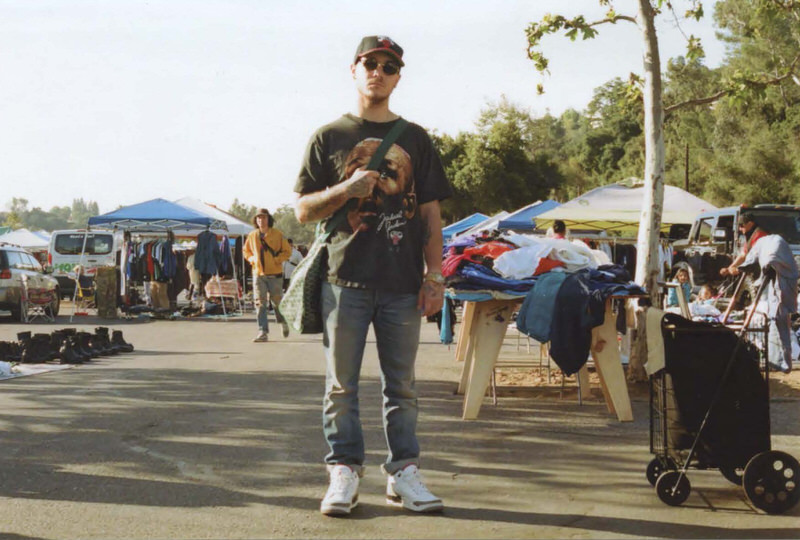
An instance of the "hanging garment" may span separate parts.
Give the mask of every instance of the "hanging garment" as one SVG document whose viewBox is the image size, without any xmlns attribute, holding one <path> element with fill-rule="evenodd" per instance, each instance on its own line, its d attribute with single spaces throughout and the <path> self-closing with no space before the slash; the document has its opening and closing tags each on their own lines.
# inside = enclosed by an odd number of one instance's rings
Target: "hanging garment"
<svg viewBox="0 0 800 540">
<path fill-rule="evenodd" d="M 773 367 L 787 373 L 791 371 L 792 365 L 791 323 L 790 316 L 797 311 L 797 283 L 799 272 L 788 243 L 779 235 L 762 236 L 750 249 L 744 262 L 740 267 L 743 271 L 756 264 L 761 268 L 762 278 L 769 272 L 775 274 L 775 278 L 769 283 L 766 293 L 766 299 L 768 307 L 767 316 L 770 320 L 768 341 L 769 361 Z"/>
<path fill-rule="evenodd" d="M 220 253 L 218 244 L 216 239 L 216 235 L 210 231 L 202 231 L 197 238 L 197 249 L 195 255 L 195 268 L 204 275 L 214 275 L 218 272 Z"/>
<path fill-rule="evenodd" d="M 525 298 L 518 314 L 516 324 L 519 331 L 542 343 L 550 342 L 552 322 L 557 295 L 568 274 L 561 272 L 550 272 L 539 277 L 534 286 Z"/>
</svg>

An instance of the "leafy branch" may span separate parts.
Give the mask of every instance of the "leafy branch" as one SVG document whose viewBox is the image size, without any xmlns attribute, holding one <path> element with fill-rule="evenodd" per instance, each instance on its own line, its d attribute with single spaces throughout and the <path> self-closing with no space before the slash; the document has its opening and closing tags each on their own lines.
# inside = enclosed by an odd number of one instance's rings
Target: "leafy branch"
<svg viewBox="0 0 800 540">
<path fill-rule="evenodd" d="M 665 115 L 684 107 L 707 105 L 728 96 L 741 100 L 749 96 L 762 96 L 768 87 L 778 85 L 790 78 L 800 86 L 800 79 L 795 72 L 800 64 L 800 54 L 798 54 L 789 65 L 783 74 L 778 76 L 771 76 L 767 74 L 756 74 L 746 73 L 737 70 L 728 80 L 724 81 L 724 88 L 718 92 L 709 96 L 687 100 L 670 106 L 664 108 Z"/>
</svg>

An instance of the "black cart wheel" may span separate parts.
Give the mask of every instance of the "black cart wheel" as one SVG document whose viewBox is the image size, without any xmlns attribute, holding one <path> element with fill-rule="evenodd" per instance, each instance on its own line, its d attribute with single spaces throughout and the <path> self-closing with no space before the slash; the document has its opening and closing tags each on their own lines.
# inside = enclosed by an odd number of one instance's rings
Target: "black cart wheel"
<svg viewBox="0 0 800 540">
<path fill-rule="evenodd" d="M 800 487 L 798 483 L 800 479 L 800 463 L 793 457 L 785 452 L 775 451 L 766 451 L 755 456 L 748 463 L 744 471 L 743 484 L 746 495 L 752 504 L 758 508 L 770 514 L 780 514 L 792 508 L 800 499 Z"/>
<path fill-rule="evenodd" d="M 656 483 L 655 489 L 658 496 L 661 501 L 671 506 L 678 506 L 686 501 L 691 491 L 691 485 L 686 475 L 682 475 L 679 471 L 667 471 L 660 475 Z"/>
<path fill-rule="evenodd" d="M 658 479 L 661 474 L 667 471 L 678 469 L 675 463 L 671 458 L 655 457 L 648 465 L 646 471 L 646 477 L 651 486 L 655 486 Z"/>
<path fill-rule="evenodd" d="M 724 477 L 733 484 L 741 486 L 743 481 L 744 471 L 744 467 L 724 466 L 720 466 L 719 470 Z"/>
</svg>

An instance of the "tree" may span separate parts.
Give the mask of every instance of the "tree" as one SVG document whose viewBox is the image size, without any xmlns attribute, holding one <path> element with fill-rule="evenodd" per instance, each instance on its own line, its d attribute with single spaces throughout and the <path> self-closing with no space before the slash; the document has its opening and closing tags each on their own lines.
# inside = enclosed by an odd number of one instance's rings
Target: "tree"
<svg viewBox="0 0 800 540">
<path fill-rule="evenodd" d="M 449 219 L 457 219 L 477 210 L 488 213 L 517 208 L 534 200 L 547 198 L 564 180 L 549 151 L 537 144 L 540 140 L 535 136 L 537 125 L 527 112 L 501 98 L 500 103 L 491 105 L 483 111 L 476 125 L 477 134 L 460 133 L 455 139 L 447 136 L 433 138 L 442 155 L 446 173 L 455 191 L 454 200 L 444 203 L 444 215 Z"/>
<path fill-rule="evenodd" d="M 313 241 L 315 237 L 315 230 L 316 224 L 301 224 L 297 219 L 292 205 L 284 204 L 272 213 L 274 220 L 274 227 L 282 232 L 284 237 L 292 239 L 295 245 L 310 245 Z"/>
<path fill-rule="evenodd" d="M 658 237 L 663 209 L 664 181 L 664 153 L 661 63 L 654 21 L 664 0 L 658 0 L 654 6 L 649 0 L 638 0 L 638 11 L 635 17 L 616 14 L 609 0 L 600 0 L 600 4 L 609 8 L 605 18 L 588 24 L 582 15 L 569 20 L 562 16 L 546 15 L 540 23 L 533 23 L 528 27 L 529 57 L 540 71 L 547 71 L 548 61 L 539 50 L 541 46 L 541 40 L 545 35 L 563 30 L 570 39 L 575 40 L 579 33 L 585 40 L 597 34 L 596 26 L 624 21 L 636 23 L 642 33 L 644 56 L 644 74 L 642 95 L 644 108 L 644 124 L 645 152 L 644 175 L 645 191 L 637 242 L 637 259 L 635 281 L 646 289 L 655 303 L 658 293 Z M 699 43 L 691 37 L 689 55 L 693 58 L 702 54 Z M 632 364 L 633 378 L 643 378 L 644 372 L 640 359 L 638 365 Z M 694 0 L 690 12 L 697 17 L 702 16 L 702 5 Z"/>
<path fill-rule="evenodd" d="M 246 205 L 239 202 L 238 198 L 235 198 L 228 211 L 229 213 L 242 220 L 251 223 L 257 212 L 257 207 L 250 205 Z"/>
<path fill-rule="evenodd" d="M 86 202 L 82 197 L 78 199 L 73 199 L 71 210 L 71 215 L 70 220 L 75 227 L 79 228 L 83 228 L 87 226 L 89 218 L 99 214 L 99 208 L 97 203 L 93 201 Z"/>
</svg>

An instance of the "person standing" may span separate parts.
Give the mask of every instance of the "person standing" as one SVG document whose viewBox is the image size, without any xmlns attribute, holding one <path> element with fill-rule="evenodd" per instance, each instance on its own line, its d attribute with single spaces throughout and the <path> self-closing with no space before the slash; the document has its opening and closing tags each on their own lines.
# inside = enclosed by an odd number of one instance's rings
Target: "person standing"
<svg viewBox="0 0 800 540">
<path fill-rule="evenodd" d="M 553 238 L 558 239 L 566 239 L 566 226 L 563 220 L 555 220 L 553 224 Z"/>
<path fill-rule="evenodd" d="M 364 170 L 381 142 L 401 118 L 389 109 L 389 99 L 401 77 L 404 50 L 387 36 L 367 36 L 361 40 L 349 70 L 358 92 L 355 113 L 347 114 L 318 130 L 310 139 L 295 187 L 298 196 L 295 213 L 301 223 L 325 220 L 347 205 L 346 218 L 330 238 L 327 281 L 323 285 L 323 344 L 326 361 L 326 383 L 323 410 L 323 429 L 330 451 L 325 457 L 330 484 L 319 509 L 325 515 L 346 515 L 357 505 L 359 480 L 363 473 L 365 450 L 359 413 L 358 382 L 368 329 L 374 328 L 382 377 L 384 430 L 389 452 L 382 469 L 387 474 L 386 503 L 419 512 L 441 511 L 444 503 L 427 489 L 419 472 L 420 452 L 416 431 L 418 408 L 414 371 L 422 317 L 441 311 L 445 281 L 441 273 L 442 245 L 440 202 L 452 193 L 433 142 L 423 128 L 410 122 L 387 151 L 378 170 Z"/>
<path fill-rule="evenodd" d="M 252 221 L 257 229 L 248 234 L 243 247 L 244 256 L 250 262 L 253 272 L 257 309 L 257 319 L 259 332 L 253 342 L 267 342 L 269 330 L 268 321 L 268 306 L 271 301 L 275 307 L 276 321 L 282 325 L 283 338 L 288 337 L 289 333 L 289 327 L 277 308 L 283 295 L 283 263 L 291 257 L 291 247 L 280 231 L 274 228 L 274 219 L 266 208 L 260 208 Z"/>
<path fill-rule="evenodd" d="M 296 267 L 303 259 L 303 257 L 299 250 L 294 245 L 293 240 L 289 237 L 288 242 L 291 247 L 291 254 L 288 260 L 284 261 L 283 266 L 283 292 L 287 290 L 291 277 Z"/>
</svg>

